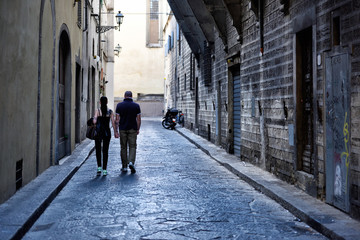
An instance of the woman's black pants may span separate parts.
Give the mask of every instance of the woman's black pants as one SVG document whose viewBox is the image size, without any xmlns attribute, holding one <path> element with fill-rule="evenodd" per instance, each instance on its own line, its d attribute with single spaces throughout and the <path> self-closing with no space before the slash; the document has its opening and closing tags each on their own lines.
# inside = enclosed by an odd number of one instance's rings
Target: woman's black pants
<svg viewBox="0 0 360 240">
<path fill-rule="evenodd" d="M 99 167 L 103 166 L 102 167 L 105 171 L 107 168 L 108 156 L 108 152 L 109 148 L 110 138 L 105 138 L 103 139 L 97 139 L 95 140 L 96 156 L 98 168 Z M 103 155 L 103 165 L 101 165 L 101 152 Z M 101 143 L 103 143 L 102 150 L 101 147 Z"/>
</svg>

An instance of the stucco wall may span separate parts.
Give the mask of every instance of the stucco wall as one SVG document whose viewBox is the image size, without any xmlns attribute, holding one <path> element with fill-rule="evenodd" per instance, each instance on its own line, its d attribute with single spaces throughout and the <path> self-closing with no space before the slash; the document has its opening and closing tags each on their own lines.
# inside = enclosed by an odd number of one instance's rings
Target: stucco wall
<svg viewBox="0 0 360 240">
<path fill-rule="evenodd" d="M 115 57 L 114 76 L 114 98 L 118 97 L 122 98 L 126 90 L 131 90 L 136 97 L 138 93 L 145 94 L 160 94 L 164 93 L 163 79 L 164 77 L 164 52 L 163 48 L 146 48 L 146 16 L 147 18 L 146 0 L 135 0 L 133 1 L 115 1 L 115 12 L 121 10 L 124 15 L 124 20 L 120 32 L 115 30 L 115 36 L 114 45 L 120 44 L 122 51 L 118 57 Z"/>
<path fill-rule="evenodd" d="M 0 94 L 0 100 L 2 103 L 0 119 L 0 191 L 0 202 L 1 202 L 15 192 L 15 171 L 16 161 L 23 159 L 25 168 L 29 170 L 24 175 L 24 183 L 28 182 L 35 176 L 36 138 L 37 107 L 38 51 L 39 14 L 33 14 L 34 12 L 39 13 L 40 5 L 40 1 L 36 1 L 26 2 L 18 0 L 19 1 L 1 1 L 0 5 L 1 19 L 0 24 L 1 34 L 0 43 L 2 56 L 0 60 L 1 69 L 0 74 L 1 83 Z M 13 14 L 18 9 L 28 9 L 24 14 Z"/>
<path fill-rule="evenodd" d="M 0 76 L 1 82 L 0 99 L 3 104 L 1 109 L 0 124 L 0 202 L 6 201 L 16 190 L 16 163 L 22 159 L 22 186 L 28 183 L 51 165 L 56 163 L 55 151 L 57 142 L 56 135 L 58 64 L 59 38 L 61 29 L 67 29 L 71 47 L 71 95 L 69 101 L 72 110 L 70 116 L 71 121 L 69 153 L 75 148 L 74 131 L 75 123 L 74 119 L 75 75 L 75 61 L 81 57 L 82 31 L 77 25 L 77 9 L 72 2 L 47 1 L 43 0 L 25 1 L 15 0 L 13 1 L 0 1 L 0 8 L 1 16 L 0 27 L 2 36 L 0 42 L 2 56 L 0 60 L 1 67 Z"/>
</svg>

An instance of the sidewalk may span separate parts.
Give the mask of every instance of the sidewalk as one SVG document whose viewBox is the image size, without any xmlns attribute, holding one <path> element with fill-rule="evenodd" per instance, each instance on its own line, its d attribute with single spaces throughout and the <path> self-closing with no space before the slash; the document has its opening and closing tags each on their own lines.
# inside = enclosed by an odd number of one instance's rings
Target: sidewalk
<svg viewBox="0 0 360 240">
<path fill-rule="evenodd" d="M 296 187 L 278 179 L 274 175 L 251 164 L 243 162 L 237 157 L 228 153 L 224 150 L 185 128 L 177 127 L 176 131 L 198 147 L 215 160 L 240 178 L 246 181 L 256 189 L 275 200 L 298 218 L 319 232 L 331 239 L 347 239 L 360 240 L 360 222 L 353 219 L 341 211 L 323 202 L 312 197 Z"/>
<path fill-rule="evenodd" d="M 61 165 L 56 165 L 49 168 L 36 178 L 22 188 L 17 192 L 8 200 L 4 203 L 0 205 L 0 239 L 4 240 L 9 239 L 21 239 L 57 195 L 91 154 L 94 148 L 94 142 L 86 138 L 80 145 L 76 147 L 71 156 L 67 157 L 66 158 Z"/>
</svg>

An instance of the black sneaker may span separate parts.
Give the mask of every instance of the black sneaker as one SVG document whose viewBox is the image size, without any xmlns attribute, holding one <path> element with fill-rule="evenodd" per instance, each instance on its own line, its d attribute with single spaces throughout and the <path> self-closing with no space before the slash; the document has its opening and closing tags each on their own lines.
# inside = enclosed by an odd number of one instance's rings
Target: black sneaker
<svg viewBox="0 0 360 240">
<path fill-rule="evenodd" d="M 130 169 L 132 174 L 136 173 L 136 170 L 132 162 L 129 163 L 129 167 Z"/>
</svg>

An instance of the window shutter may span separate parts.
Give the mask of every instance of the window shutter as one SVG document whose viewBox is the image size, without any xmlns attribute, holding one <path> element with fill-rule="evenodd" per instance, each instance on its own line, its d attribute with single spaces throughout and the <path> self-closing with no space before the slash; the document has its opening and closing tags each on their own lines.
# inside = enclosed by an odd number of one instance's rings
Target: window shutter
<svg viewBox="0 0 360 240">
<path fill-rule="evenodd" d="M 78 9 L 77 24 L 80 29 L 82 26 L 82 5 L 80 0 L 78 3 Z"/>
<path fill-rule="evenodd" d="M 171 50 L 174 46 L 174 33 L 172 30 L 171 37 Z"/>
<path fill-rule="evenodd" d="M 179 42 L 180 38 L 180 31 L 178 23 L 177 25 L 177 29 L 176 27 L 177 33 L 176 32 L 177 35 L 177 39 Z"/>
<path fill-rule="evenodd" d="M 206 86 L 211 86 L 212 78 L 212 68 L 211 51 L 211 47 L 206 43 L 208 42 L 204 41 L 204 48 L 203 65 L 203 70 L 202 68 L 205 85 Z"/>
<path fill-rule="evenodd" d="M 171 37 L 172 36 L 168 35 L 168 45 L 167 43 L 168 47 L 168 52 L 170 52 L 171 48 Z"/>
</svg>

